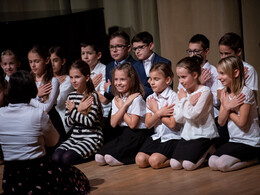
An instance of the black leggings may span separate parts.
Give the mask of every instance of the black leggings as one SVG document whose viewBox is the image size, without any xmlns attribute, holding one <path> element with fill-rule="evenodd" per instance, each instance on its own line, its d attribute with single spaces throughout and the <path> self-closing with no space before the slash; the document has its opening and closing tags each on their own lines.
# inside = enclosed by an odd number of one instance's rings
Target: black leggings
<svg viewBox="0 0 260 195">
<path fill-rule="evenodd" d="M 52 160 L 58 162 L 58 163 L 62 163 L 67 165 L 71 165 L 76 164 L 81 160 L 82 160 L 82 159 L 81 155 L 80 155 L 74 151 L 72 150 L 68 150 L 56 149 L 56 151 L 54 152 L 52 156 Z"/>
</svg>

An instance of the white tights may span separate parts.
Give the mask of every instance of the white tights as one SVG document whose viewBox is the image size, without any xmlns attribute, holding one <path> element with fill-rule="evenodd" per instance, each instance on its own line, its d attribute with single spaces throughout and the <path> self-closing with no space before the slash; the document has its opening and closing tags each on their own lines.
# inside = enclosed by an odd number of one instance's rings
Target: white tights
<svg viewBox="0 0 260 195">
<path fill-rule="evenodd" d="M 95 156 L 95 160 L 99 165 L 103 165 L 108 164 L 111 166 L 114 166 L 123 165 L 123 163 L 119 161 L 115 158 L 112 156 L 107 154 L 103 156 L 99 154 L 96 154 Z"/>
</svg>

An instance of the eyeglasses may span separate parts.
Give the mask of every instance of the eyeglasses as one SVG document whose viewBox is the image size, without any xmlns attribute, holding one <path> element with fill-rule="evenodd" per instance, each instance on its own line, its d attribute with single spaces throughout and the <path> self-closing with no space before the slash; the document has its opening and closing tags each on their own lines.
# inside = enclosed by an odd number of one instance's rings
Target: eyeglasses
<svg viewBox="0 0 260 195">
<path fill-rule="evenodd" d="M 200 53 L 204 50 L 193 50 L 187 49 L 186 51 L 188 55 L 192 55 L 193 54 L 195 55 L 202 54 Z"/>
<path fill-rule="evenodd" d="M 132 49 L 135 53 L 135 51 L 140 51 L 144 49 L 144 48 L 148 46 L 146 45 L 141 45 L 137 47 L 133 47 Z"/>
<path fill-rule="evenodd" d="M 115 50 L 116 49 L 117 50 L 121 50 L 126 47 L 128 47 L 128 45 L 110 45 L 109 48 L 109 50 Z"/>
</svg>

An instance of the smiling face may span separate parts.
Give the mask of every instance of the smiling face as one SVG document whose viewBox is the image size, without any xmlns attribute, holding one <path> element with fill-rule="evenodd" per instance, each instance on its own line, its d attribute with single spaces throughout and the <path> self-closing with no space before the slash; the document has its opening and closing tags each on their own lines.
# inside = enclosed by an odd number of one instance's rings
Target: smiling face
<svg viewBox="0 0 260 195">
<path fill-rule="evenodd" d="M 64 64 L 65 64 L 66 60 L 64 59 L 62 59 L 54 53 L 52 53 L 50 58 L 52 66 L 53 72 L 55 76 L 58 75 L 60 75 L 61 69 Z"/>
<path fill-rule="evenodd" d="M 9 77 L 14 73 L 18 70 L 17 69 L 20 65 L 18 61 L 16 59 L 14 55 L 2 55 L 1 58 L 1 66 L 5 74 Z"/>
<path fill-rule="evenodd" d="M 46 59 L 46 60 L 39 55 L 38 53 L 34 52 L 29 52 L 28 55 L 28 59 L 30 66 L 30 67 L 32 71 L 36 76 L 36 77 L 40 77 L 45 73 L 46 69 L 46 65 L 48 64 L 49 60 L 50 59 Z"/>
<path fill-rule="evenodd" d="M 92 70 L 93 70 L 97 64 L 102 55 L 101 52 L 98 52 L 98 53 L 94 50 L 92 46 L 87 46 L 85 47 L 81 47 L 81 59 L 84 61 L 89 65 L 91 71 Z"/>
<path fill-rule="evenodd" d="M 69 72 L 70 80 L 71 84 L 73 87 L 77 92 L 77 93 L 81 94 L 85 91 L 87 86 L 86 87 L 86 83 L 89 79 L 89 75 L 85 76 L 82 74 L 78 68 L 71 68 Z"/>
<path fill-rule="evenodd" d="M 179 79 L 179 81 L 185 89 L 186 89 L 188 93 L 190 93 L 194 92 L 197 88 L 199 84 L 198 83 L 198 73 L 194 72 L 195 73 L 191 73 L 185 68 L 181 67 L 177 67 L 176 70 L 177 75 Z"/>
<path fill-rule="evenodd" d="M 126 72 L 127 71 L 121 70 L 115 70 L 114 77 L 114 85 L 119 93 L 123 94 L 122 95 L 128 92 L 130 88 L 130 84 L 131 80 L 128 76 Z"/>
<path fill-rule="evenodd" d="M 230 88 L 231 88 L 232 78 L 227 74 L 226 74 L 221 66 L 219 66 L 217 67 L 218 73 L 218 78 L 221 82 L 223 86 Z"/>
<path fill-rule="evenodd" d="M 165 76 L 161 71 L 155 70 L 150 72 L 149 83 L 150 84 L 153 91 L 154 92 L 157 94 L 158 94 L 164 91 L 171 83 L 171 78 L 169 77 L 165 77 Z"/>
</svg>

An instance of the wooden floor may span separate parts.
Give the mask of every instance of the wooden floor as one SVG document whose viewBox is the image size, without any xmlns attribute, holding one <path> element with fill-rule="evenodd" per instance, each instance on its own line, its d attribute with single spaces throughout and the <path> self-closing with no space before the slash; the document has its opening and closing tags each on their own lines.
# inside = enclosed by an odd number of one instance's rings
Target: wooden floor
<svg viewBox="0 0 260 195">
<path fill-rule="evenodd" d="M 141 194 L 150 195 L 181 194 L 221 194 L 225 195 L 234 194 L 238 195 L 243 194 L 260 194 L 260 164 L 237 171 L 225 173 L 217 171 L 211 171 L 208 166 L 194 171 L 187 171 L 183 170 L 175 171 L 170 168 L 155 170 L 151 168 L 140 169 L 134 164 L 114 167 L 106 166 L 98 166 L 94 161 L 93 161 L 75 166 L 83 171 L 90 180 L 91 188 L 91 195 L 122 195 L 137 195 Z M 0 168 L 1 179 L 2 179 L 3 165 Z"/>
</svg>

